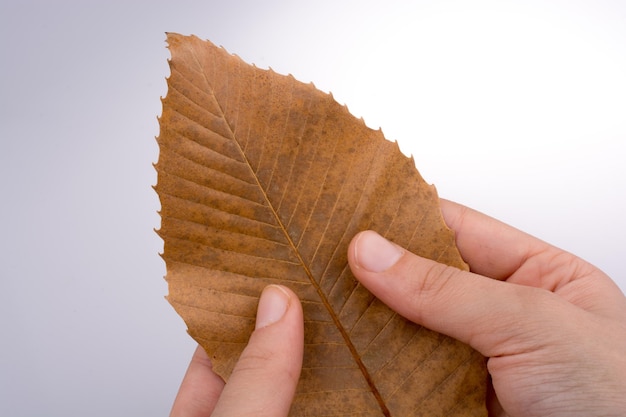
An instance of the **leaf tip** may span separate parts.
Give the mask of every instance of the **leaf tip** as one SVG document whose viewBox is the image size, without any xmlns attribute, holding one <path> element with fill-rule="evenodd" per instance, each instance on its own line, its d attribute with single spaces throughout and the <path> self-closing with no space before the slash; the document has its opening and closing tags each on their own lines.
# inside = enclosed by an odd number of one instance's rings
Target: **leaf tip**
<svg viewBox="0 0 626 417">
<path fill-rule="evenodd" d="M 165 31 L 166 39 L 166 47 L 167 49 L 171 49 L 173 47 L 178 46 L 181 42 L 181 40 L 184 36 L 178 33 L 173 32 L 169 32 Z"/>
</svg>

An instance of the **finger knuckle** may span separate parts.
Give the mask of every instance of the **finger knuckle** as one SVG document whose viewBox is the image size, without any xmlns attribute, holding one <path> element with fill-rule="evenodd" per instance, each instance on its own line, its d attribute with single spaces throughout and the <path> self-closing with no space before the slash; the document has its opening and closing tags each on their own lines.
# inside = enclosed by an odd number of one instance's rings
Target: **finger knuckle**
<svg viewBox="0 0 626 417">
<path fill-rule="evenodd" d="M 417 306 L 416 311 L 424 311 L 424 305 L 430 305 L 444 303 L 450 299 L 451 293 L 454 289 L 451 283 L 459 272 L 456 268 L 443 264 L 433 262 L 416 269 L 412 275 L 420 278 L 413 281 L 414 285 L 411 289 L 411 298 Z"/>
</svg>

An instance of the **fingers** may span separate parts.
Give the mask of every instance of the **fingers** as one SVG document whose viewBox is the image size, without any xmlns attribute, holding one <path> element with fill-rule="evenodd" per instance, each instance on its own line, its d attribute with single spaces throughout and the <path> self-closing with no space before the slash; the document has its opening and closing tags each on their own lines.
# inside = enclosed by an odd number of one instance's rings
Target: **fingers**
<svg viewBox="0 0 626 417">
<path fill-rule="evenodd" d="M 448 226 L 455 231 L 456 243 L 465 261 L 469 263 L 472 272 L 512 283 L 546 289 L 555 293 L 578 307 L 608 316 L 620 317 L 626 309 L 620 289 L 608 276 L 590 264 L 577 257 L 483 214 L 453 202 L 445 200 L 440 200 L 443 218 Z"/>
<path fill-rule="evenodd" d="M 501 280 L 506 279 L 510 276 L 528 259 L 538 253 L 551 248 L 547 243 L 486 215 L 456 203 L 441 198 L 440 205 L 445 222 L 451 229 L 455 231 L 456 243 L 466 262 L 470 264 L 472 271 L 482 275 Z"/>
<path fill-rule="evenodd" d="M 302 308 L 298 298 L 291 290 L 281 286 L 270 285 L 262 293 L 257 312 L 256 328 L 232 373 L 213 412 L 212 416 L 243 416 L 282 417 L 287 416 L 296 389 L 302 365 L 303 345 L 303 317 Z"/>
<path fill-rule="evenodd" d="M 303 349 L 303 314 L 299 299 L 292 291 L 282 286 L 271 285 L 265 288 L 261 296 L 257 310 L 256 328 L 232 373 L 227 384 L 213 371 L 211 361 L 200 346 L 196 349 L 173 406 L 170 417 L 246 416 L 277 417 L 287 416 L 301 371 Z"/>
<path fill-rule="evenodd" d="M 371 230 L 357 235 L 351 243 L 348 256 L 350 266 L 354 274 L 364 286 L 390 307 L 408 319 L 431 329 L 448 335 L 469 344 L 486 356 L 495 356 L 516 353 L 527 348 L 524 343 L 535 343 L 543 337 L 535 332 L 548 327 L 536 325 L 563 315 L 566 303 L 549 292 L 540 289 L 507 283 L 491 279 L 472 273 L 459 270 L 415 255 L 393 244 Z"/>
<path fill-rule="evenodd" d="M 221 393 L 224 385 L 224 381 L 212 371 L 212 365 L 210 360 L 202 347 L 199 345 L 194 353 L 189 366 L 181 384 L 178 394 L 171 410 L 170 417 L 201 417 L 210 416 Z"/>
</svg>

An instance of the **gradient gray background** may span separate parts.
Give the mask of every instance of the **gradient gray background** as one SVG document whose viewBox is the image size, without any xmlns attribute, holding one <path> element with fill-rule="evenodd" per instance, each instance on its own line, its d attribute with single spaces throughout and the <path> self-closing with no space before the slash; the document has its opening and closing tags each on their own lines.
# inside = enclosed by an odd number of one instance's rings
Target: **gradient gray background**
<svg viewBox="0 0 626 417">
<path fill-rule="evenodd" d="M 413 154 L 422 176 L 437 186 L 441 196 L 470 205 L 593 262 L 626 288 L 624 272 L 626 108 L 626 8 L 622 1 L 530 1 L 524 2 L 464 1 L 349 1 L 177 1 L 3 1 L 0 6 L 0 258 L 0 416 L 166 416 L 195 344 L 166 300 L 165 267 L 158 255 L 163 244 L 153 230 L 159 226 L 155 171 L 160 97 L 166 95 L 167 58 L 164 31 L 193 34 L 220 44 L 249 62 L 314 83 L 322 90 L 331 92 L 374 129 L 381 126 L 389 140 L 398 140 L 404 152 Z"/>
</svg>

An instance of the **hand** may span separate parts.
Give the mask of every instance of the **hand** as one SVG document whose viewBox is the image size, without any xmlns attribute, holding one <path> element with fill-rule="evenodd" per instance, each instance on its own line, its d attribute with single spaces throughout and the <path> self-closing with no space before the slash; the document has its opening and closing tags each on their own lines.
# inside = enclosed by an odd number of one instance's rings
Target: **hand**
<svg viewBox="0 0 626 417">
<path fill-rule="evenodd" d="M 370 291 L 400 314 L 417 323 L 465 342 L 486 356 L 495 394 L 489 405 L 490 416 L 586 416 L 626 416 L 626 298 L 608 276 L 582 260 L 482 214 L 448 201 L 442 201 L 441 206 L 445 221 L 456 233 L 457 246 L 473 272 L 466 272 L 413 255 L 370 231 L 359 233 L 350 244 L 348 256 L 353 273 Z"/>
<path fill-rule="evenodd" d="M 231 375 L 227 384 L 213 371 L 210 359 L 200 346 L 196 349 L 171 410 L 170 417 L 247 416 L 278 417 L 287 416 L 301 371 L 303 348 L 303 316 L 301 304 L 296 295 L 285 287 L 272 285 L 265 288 L 261 296 L 257 311 L 256 327 Z"/>
</svg>

